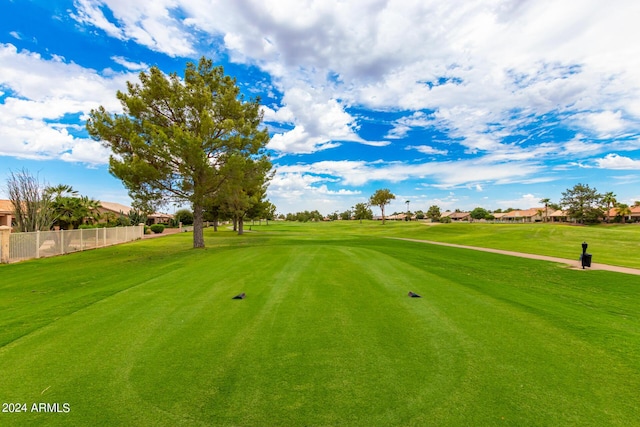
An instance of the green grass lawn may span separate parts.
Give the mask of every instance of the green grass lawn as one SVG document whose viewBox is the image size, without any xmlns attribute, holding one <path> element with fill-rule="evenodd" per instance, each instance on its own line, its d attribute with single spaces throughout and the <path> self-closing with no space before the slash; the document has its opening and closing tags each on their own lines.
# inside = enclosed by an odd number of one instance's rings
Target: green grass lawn
<svg viewBox="0 0 640 427">
<path fill-rule="evenodd" d="M 454 237 L 457 230 L 411 224 L 337 223 L 255 226 L 244 236 L 206 230 L 206 250 L 192 250 L 190 233 L 58 257 L 0 266 L 0 401 L 27 404 L 27 413 L 0 413 L 0 425 L 228 425 L 251 426 L 354 425 L 359 426 L 446 425 L 636 425 L 640 417 L 637 395 L 640 385 L 640 277 L 600 271 L 572 270 L 558 264 L 384 238 L 401 236 L 491 246 L 493 235 Z M 68 403 L 69 413 L 30 413 L 33 403 Z M 516 245 L 528 239 L 517 235 L 500 243 Z M 246 300 L 231 300 L 239 292 L 246 292 Z M 424 298 L 408 298 L 410 289 Z"/>
</svg>

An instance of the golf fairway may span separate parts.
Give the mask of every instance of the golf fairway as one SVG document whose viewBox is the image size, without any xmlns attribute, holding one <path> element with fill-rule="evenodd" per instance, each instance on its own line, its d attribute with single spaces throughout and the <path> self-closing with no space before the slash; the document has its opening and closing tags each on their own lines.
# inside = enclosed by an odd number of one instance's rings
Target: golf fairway
<svg viewBox="0 0 640 427">
<path fill-rule="evenodd" d="M 640 388 L 640 278 L 615 273 L 574 271 L 557 264 L 357 234 L 336 234 L 263 227 L 245 237 L 207 231 L 207 250 L 189 250 L 190 236 L 177 235 L 68 256 L 0 267 L 1 372 L 0 395 L 2 402 L 25 403 L 27 411 L 0 414 L 1 425 L 219 425 L 223 426 L 382 425 L 633 425 L 639 418 L 637 393 Z M 58 404 L 58 412 L 32 412 L 33 403 Z M 408 291 L 419 293 L 423 298 L 408 298 Z M 244 291 L 246 299 L 231 299 Z"/>
</svg>

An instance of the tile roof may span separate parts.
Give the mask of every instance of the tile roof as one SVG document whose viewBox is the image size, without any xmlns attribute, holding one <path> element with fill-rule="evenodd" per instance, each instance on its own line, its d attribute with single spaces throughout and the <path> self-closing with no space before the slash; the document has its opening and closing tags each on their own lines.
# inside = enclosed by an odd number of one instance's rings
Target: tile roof
<svg viewBox="0 0 640 427">
<path fill-rule="evenodd" d="M 0 212 L 6 213 L 10 213 L 13 212 L 13 205 L 11 201 L 9 200 L 0 200 Z"/>
<path fill-rule="evenodd" d="M 131 207 L 117 203 L 112 202 L 100 201 L 101 207 L 106 210 L 111 211 L 118 214 L 121 212 L 126 215 L 128 215 L 131 210 Z"/>
</svg>

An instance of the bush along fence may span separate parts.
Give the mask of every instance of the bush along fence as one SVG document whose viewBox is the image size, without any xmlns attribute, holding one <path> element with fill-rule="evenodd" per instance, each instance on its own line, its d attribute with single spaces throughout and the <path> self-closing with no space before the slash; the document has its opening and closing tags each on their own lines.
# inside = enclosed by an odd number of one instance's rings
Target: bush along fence
<svg viewBox="0 0 640 427">
<path fill-rule="evenodd" d="M 4 226 L 0 227 L 0 263 L 9 263 L 37 258 L 49 257 L 118 244 L 141 239 L 144 233 L 144 224 L 134 226 L 110 228 L 80 229 L 76 230 L 42 231 L 22 233 L 11 233 L 10 227 Z"/>
</svg>

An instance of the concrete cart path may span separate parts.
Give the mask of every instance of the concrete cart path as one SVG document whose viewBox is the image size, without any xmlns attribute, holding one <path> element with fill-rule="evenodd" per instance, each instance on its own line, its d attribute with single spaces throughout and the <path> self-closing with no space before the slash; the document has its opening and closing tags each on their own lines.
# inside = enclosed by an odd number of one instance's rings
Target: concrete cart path
<svg viewBox="0 0 640 427">
<path fill-rule="evenodd" d="M 542 255 L 532 254 L 496 249 L 471 246 L 448 243 L 415 239 L 389 237 L 394 239 L 429 244 L 453 247 L 481 251 L 495 253 L 504 255 L 521 257 L 565 264 L 573 268 L 583 270 L 580 261 Z M 635 275 L 640 275 L 640 269 L 631 268 L 597 263 L 592 263 L 590 270 L 603 270 Z"/>
</svg>

